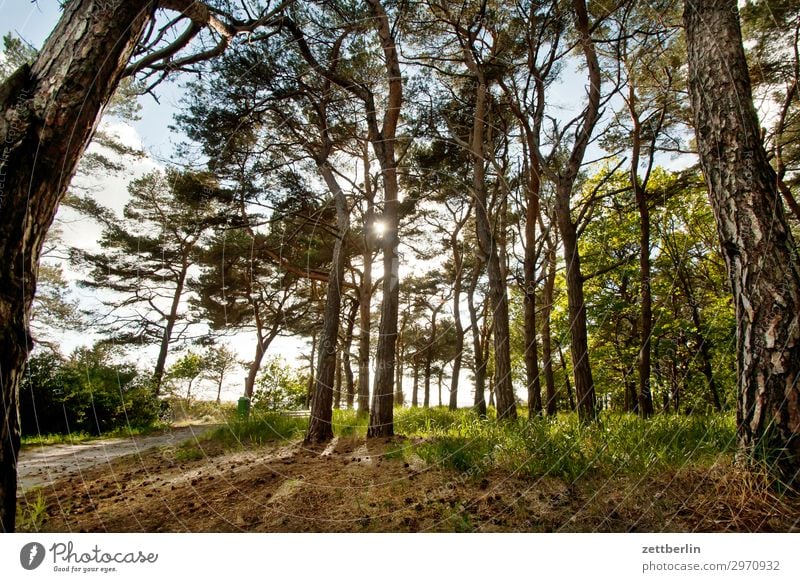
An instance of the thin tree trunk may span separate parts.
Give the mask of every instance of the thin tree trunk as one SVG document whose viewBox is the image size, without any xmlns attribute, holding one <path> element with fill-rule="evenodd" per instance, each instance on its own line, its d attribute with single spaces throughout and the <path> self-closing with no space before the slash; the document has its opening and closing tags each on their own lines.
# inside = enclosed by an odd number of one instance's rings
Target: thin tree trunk
<svg viewBox="0 0 800 582">
<path fill-rule="evenodd" d="M 733 293 L 737 323 L 738 401 L 737 414 L 738 434 L 742 452 L 749 457 L 764 457 L 775 466 L 784 483 L 797 484 L 800 467 L 800 388 L 797 383 L 800 372 L 800 275 L 796 246 L 787 224 L 777 187 L 775 174 L 769 163 L 761 141 L 760 126 L 754 107 L 739 23 L 737 5 L 734 0 L 686 0 L 684 14 L 688 50 L 689 84 L 700 160 L 707 183 Z"/>
<path fill-rule="evenodd" d="M 540 185 L 538 166 L 529 170 L 530 175 L 528 188 L 525 229 L 525 244 L 523 265 L 524 275 L 524 321 L 525 341 L 524 358 L 526 369 L 526 377 L 528 401 L 528 415 L 530 420 L 542 414 L 542 399 L 536 323 L 536 263 L 538 258 L 536 250 L 536 224 L 539 218 L 540 209 L 539 192 Z"/>
<path fill-rule="evenodd" d="M 486 361 L 483 357 L 483 343 L 481 339 L 481 329 L 478 322 L 477 309 L 475 303 L 475 294 L 481 270 L 481 262 L 477 260 L 473 269 L 470 281 L 470 286 L 467 295 L 468 309 L 470 318 L 473 343 L 473 369 L 475 389 L 474 400 L 474 407 L 478 415 L 482 418 L 486 416 L 487 405 L 485 397 L 486 383 Z"/>
<path fill-rule="evenodd" d="M 15 529 L 17 460 L 20 442 L 18 408 L 18 392 L 27 356 L 32 346 L 28 323 L 37 280 L 38 264 L 44 239 L 81 157 L 94 132 L 102 111 L 115 90 L 144 27 L 151 17 L 151 2 L 139 0 L 75 0 L 65 4 L 62 16 L 31 67 L 23 66 L 0 86 L 0 141 L 3 145 L 0 169 L 3 180 L 0 190 L 0 254 L 3 264 L 0 274 L 0 392 L 2 396 L 2 423 L 0 427 L 0 531 L 11 532 Z"/>
<path fill-rule="evenodd" d="M 154 371 L 153 376 L 155 386 L 154 391 L 157 397 L 160 393 L 167 357 L 174 327 L 177 320 L 178 311 L 188 269 L 188 262 L 184 260 L 177 280 L 172 303 L 168 314 Z"/>
<path fill-rule="evenodd" d="M 340 409 L 341 407 L 342 386 L 343 372 L 341 349 L 337 350 L 336 359 L 336 366 L 334 386 L 334 398 L 333 409 Z"/>
<path fill-rule="evenodd" d="M 364 188 L 367 201 L 363 240 L 364 249 L 362 257 L 364 273 L 359 290 L 359 342 L 358 365 L 359 374 L 358 381 L 358 416 L 365 416 L 369 414 L 370 378 L 370 350 L 372 283 L 372 265 L 373 261 L 371 240 L 374 218 L 374 198 L 369 171 L 369 153 L 366 144 L 363 159 L 364 167 Z"/>
<path fill-rule="evenodd" d="M 548 416 L 554 416 L 557 411 L 557 397 L 553 366 L 553 358 L 551 328 L 551 316 L 553 304 L 556 273 L 556 256 L 555 245 L 548 243 L 547 260 L 548 270 L 543 293 L 542 330 L 542 343 L 546 389 L 546 411 Z"/>
<path fill-rule="evenodd" d="M 558 351 L 560 359 L 561 365 L 563 369 L 565 376 L 565 388 L 567 393 L 570 410 L 575 411 L 576 407 L 572 388 L 569 377 L 570 377 L 570 372 L 567 367 L 563 351 L 560 345 L 558 345 Z"/>
<path fill-rule="evenodd" d="M 465 334 L 461 317 L 461 309 L 460 302 L 462 282 L 463 260 L 462 251 L 459 247 L 458 240 L 455 235 L 451 240 L 451 249 L 453 254 L 454 268 L 453 302 L 452 305 L 455 335 L 455 355 L 453 361 L 452 375 L 451 380 L 448 405 L 450 410 L 456 410 L 458 405 L 458 387 L 464 347 L 464 336 Z"/>
<path fill-rule="evenodd" d="M 342 350 L 342 360 L 346 386 L 346 402 L 348 409 L 352 409 L 354 404 L 355 396 L 354 374 L 352 369 L 351 360 L 351 352 L 355 321 L 359 306 L 357 300 L 351 300 L 351 308 L 347 315 L 345 335 Z"/>
<path fill-rule="evenodd" d="M 312 330 L 312 341 L 310 359 L 310 373 L 307 388 L 305 407 L 310 409 L 310 405 L 313 395 L 315 380 L 315 366 L 317 342 L 317 329 L 315 326 Z"/>
<path fill-rule="evenodd" d="M 412 407 L 414 408 L 418 407 L 418 400 L 419 378 L 419 366 L 416 356 L 413 363 L 413 376 L 412 399 Z"/>
</svg>

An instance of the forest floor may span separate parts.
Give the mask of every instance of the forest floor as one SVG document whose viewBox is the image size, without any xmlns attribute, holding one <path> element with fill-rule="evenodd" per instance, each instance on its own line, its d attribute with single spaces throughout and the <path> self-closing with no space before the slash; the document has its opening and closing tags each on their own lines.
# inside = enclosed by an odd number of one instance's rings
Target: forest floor
<svg viewBox="0 0 800 582">
<path fill-rule="evenodd" d="M 180 447 L 166 446 L 116 458 L 25 492 L 20 530 L 56 532 L 478 532 L 637 532 L 800 531 L 800 499 L 781 496 L 734 466 L 730 454 L 720 454 L 713 463 L 690 464 L 641 474 L 590 475 L 573 480 L 547 475 L 536 478 L 521 472 L 494 467 L 458 469 L 424 461 L 411 451 L 425 444 L 424 439 L 399 437 L 369 441 L 359 436 L 342 436 L 325 447 L 305 447 L 298 437 L 230 450 L 216 440 L 198 440 Z"/>
</svg>

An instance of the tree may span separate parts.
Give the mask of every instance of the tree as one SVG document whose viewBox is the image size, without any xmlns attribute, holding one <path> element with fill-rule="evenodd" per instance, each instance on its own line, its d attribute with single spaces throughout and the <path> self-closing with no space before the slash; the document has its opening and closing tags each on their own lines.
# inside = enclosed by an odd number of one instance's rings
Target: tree
<svg viewBox="0 0 800 582">
<path fill-rule="evenodd" d="M 24 65 L 0 85 L 0 143 L 4 144 L 0 164 L 0 174 L 5 176 L 0 193 L 0 211 L 3 217 L 0 232 L 0 255 L 4 260 L 0 275 L 0 379 L 3 407 L 0 429 L 0 528 L 9 533 L 15 527 L 16 462 L 19 445 L 17 394 L 30 344 L 28 321 L 37 279 L 36 274 L 44 238 L 81 156 L 93 133 L 100 113 L 111 97 L 152 12 L 150 3 L 142 0 L 126 1 L 75 0 L 66 4 L 63 15 L 32 65 Z"/>
<path fill-rule="evenodd" d="M 104 301 L 108 310 L 99 321 L 108 325 L 102 330 L 113 344 L 158 344 L 159 350 L 153 374 L 155 393 L 159 394 L 170 346 L 182 340 L 191 322 L 183 309 L 189 271 L 196 264 L 204 238 L 212 227 L 226 222 L 225 209 L 230 199 L 229 193 L 219 187 L 214 177 L 206 172 L 180 172 L 170 169 L 163 173 L 159 171 L 149 173 L 131 182 L 129 186 L 130 200 L 125 207 L 122 220 L 90 198 L 74 198 L 69 204 L 102 224 L 103 230 L 100 241 L 100 253 L 76 248 L 71 251 L 72 264 L 91 269 L 89 278 L 80 282 L 81 286 L 112 291 L 114 297 Z"/>
<path fill-rule="evenodd" d="M 217 389 L 216 402 L 220 402 L 223 383 L 228 374 L 238 368 L 239 364 L 236 353 L 223 344 L 209 347 L 203 356 L 204 364 L 204 373 L 203 377 L 211 381 L 216 385 Z"/>
<path fill-rule="evenodd" d="M 738 385 L 737 423 L 740 446 L 749 458 L 765 457 L 785 483 L 797 485 L 800 468 L 800 388 L 796 382 L 800 373 L 800 328 L 797 324 L 797 315 L 800 311 L 800 271 L 795 243 L 786 222 L 775 175 L 761 141 L 760 125 L 754 107 L 735 0 L 685 0 L 684 19 L 687 37 L 690 91 L 698 149 L 716 220 L 718 232 L 733 292 L 737 324 L 736 342 Z"/>
<path fill-rule="evenodd" d="M 191 400 L 191 391 L 194 381 L 204 374 L 206 363 L 201 355 L 191 351 L 189 351 L 172 365 L 167 373 L 167 377 L 171 380 L 186 381 L 186 399 Z"/>
</svg>

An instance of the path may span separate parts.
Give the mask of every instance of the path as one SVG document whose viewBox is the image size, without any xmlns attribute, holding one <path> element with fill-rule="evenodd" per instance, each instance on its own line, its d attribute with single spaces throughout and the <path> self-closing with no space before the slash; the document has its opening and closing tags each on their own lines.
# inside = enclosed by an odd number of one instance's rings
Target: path
<svg viewBox="0 0 800 582">
<path fill-rule="evenodd" d="M 203 434 L 219 425 L 200 425 L 172 429 L 162 433 L 151 435 L 103 439 L 77 444 L 46 445 L 27 447 L 21 450 L 18 467 L 18 490 L 25 491 L 35 487 L 45 486 L 68 475 L 75 474 L 119 457 L 162 446 L 174 446 Z"/>
</svg>

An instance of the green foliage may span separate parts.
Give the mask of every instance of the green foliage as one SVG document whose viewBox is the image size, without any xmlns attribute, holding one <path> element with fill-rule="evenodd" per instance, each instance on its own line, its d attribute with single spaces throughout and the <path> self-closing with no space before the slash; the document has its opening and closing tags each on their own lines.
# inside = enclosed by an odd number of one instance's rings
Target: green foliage
<svg viewBox="0 0 800 582">
<path fill-rule="evenodd" d="M 22 433 L 27 436 L 53 433 L 68 434 L 85 432 L 91 435 L 99 435 L 113 430 L 153 425 L 157 417 L 159 406 L 146 375 L 140 374 L 133 366 L 123 363 L 115 363 L 108 348 L 97 344 L 92 348 L 77 348 L 68 360 L 55 353 L 47 352 L 35 355 L 28 362 L 20 391 L 20 412 Z"/>
<path fill-rule="evenodd" d="M 276 356 L 268 359 L 262 366 L 261 376 L 257 379 L 252 401 L 253 410 L 260 411 L 297 410 L 305 407 L 307 388 L 303 377 L 294 369 L 288 366 L 282 358 Z"/>
<path fill-rule="evenodd" d="M 173 382 L 176 380 L 185 381 L 187 385 L 187 391 L 186 398 L 191 399 L 191 388 L 194 381 L 205 372 L 206 367 L 206 363 L 203 357 L 196 353 L 189 351 L 172 365 L 167 374 L 167 379 Z"/>
<path fill-rule="evenodd" d="M 18 532 L 37 532 L 41 531 L 47 517 L 46 510 L 46 499 L 41 489 L 36 488 L 32 490 L 28 490 L 25 494 L 22 501 L 17 504 L 17 508 L 16 527 Z"/>
</svg>

